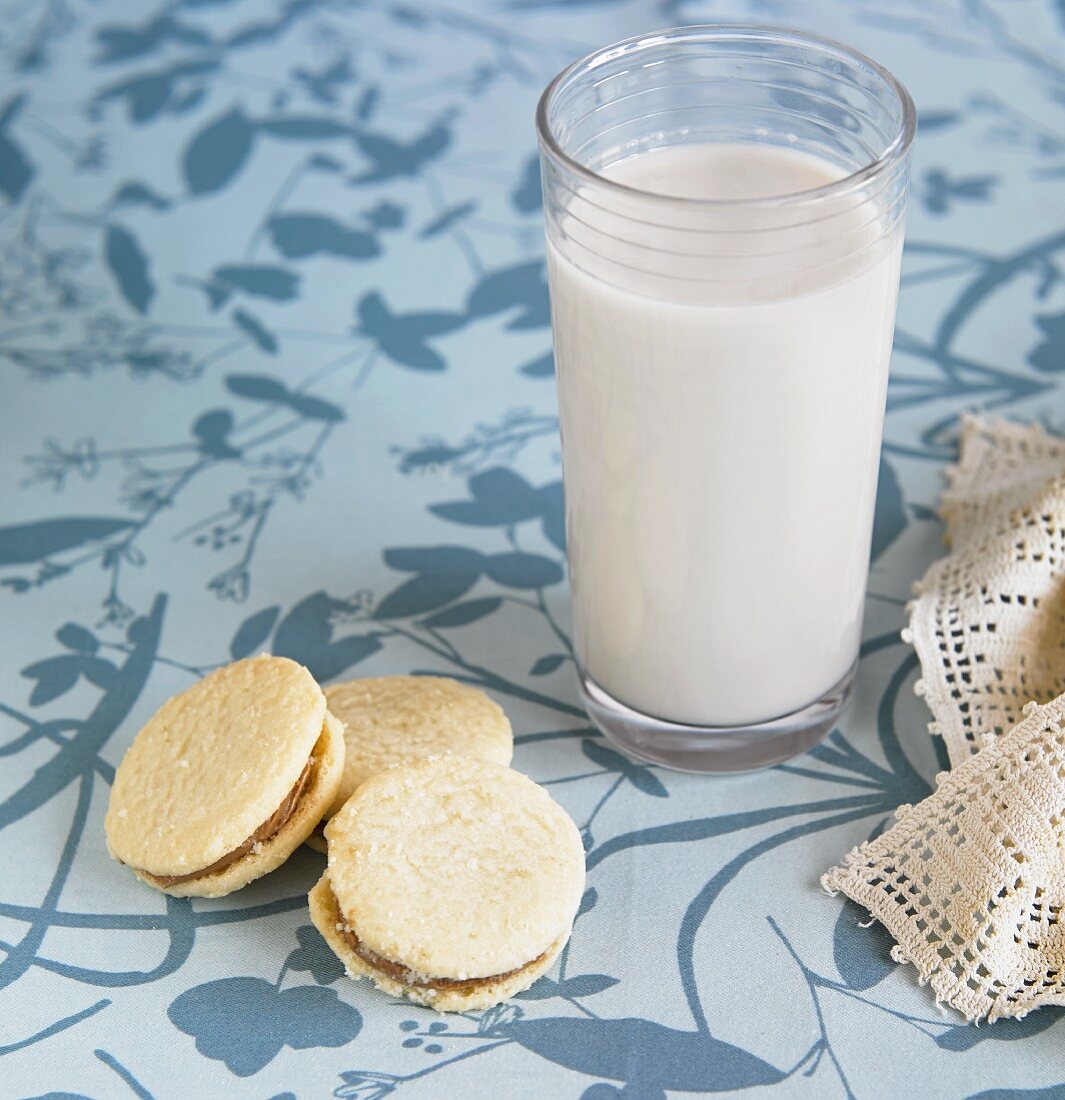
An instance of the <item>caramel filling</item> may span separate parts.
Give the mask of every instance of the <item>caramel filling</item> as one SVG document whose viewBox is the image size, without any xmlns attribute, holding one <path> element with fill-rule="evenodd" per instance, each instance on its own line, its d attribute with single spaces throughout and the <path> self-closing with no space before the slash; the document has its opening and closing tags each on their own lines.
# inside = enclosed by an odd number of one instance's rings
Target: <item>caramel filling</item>
<svg viewBox="0 0 1065 1100">
<path fill-rule="evenodd" d="M 186 874 L 163 876 L 141 871 L 143 875 L 160 886 L 167 887 L 199 879 L 224 870 L 243 857 L 258 844 L 265 843 L 280 831 L 292 817 L 310 782 L 314 760 L 313 756 L 308 760 L 296 782 L 275 812 L 241 844 L 205 868 Z"/>
<path fill-rule="evenodd" d="M 358 957 L 376 970 L 409 988 L 465 991 L 471 991 L 514 976 L 540 963 L 548 955 L 546 951 L 522 966 L 498 974 L 470 979 L 428 978 L 421 977 L 403 965 L 381 956 L 364 945 L 353 931 L 340 927 L 338 931 L 345 942 Z M 333 901 L 336 911 L 340 911 L 334 894 Z"/>
</svg>

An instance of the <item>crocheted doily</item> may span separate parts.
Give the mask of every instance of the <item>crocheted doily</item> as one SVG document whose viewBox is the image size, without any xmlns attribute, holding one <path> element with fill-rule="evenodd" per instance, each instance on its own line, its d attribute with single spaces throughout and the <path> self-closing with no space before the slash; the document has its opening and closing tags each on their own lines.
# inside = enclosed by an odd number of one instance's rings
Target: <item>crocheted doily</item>
<svg viewBox="0 0 1065 1100">
<path fill-rule="evenodd" d="M 827 890 L 844 892 L 885 925 L 895 940 L 893 959 L 916 964 L 922 984 L 930 983 L 938 998 L 959 1010 L 970 1020 L 1022 1017 L 1035 1007 L 1065 1003 L 1065 862 L 1062 857 L 1065 828 L 1065 699 L 1042 707 L 1030 703 L 1026 719 L 1003 738 L 942 777 L 935 793 L 915 807 L 900 806 L 898 823 L 880 837 L 851 851 L 842 867 L 832 869 L 821 880 Z"/>
<path fill-rule="evenodd" d="M 915 645 L 923 669 L 919 687 L 935 718 L 930 731 L 943 735 L 954 771 L 937 776 L 938 790 L 916 807 L 899 807 L 897 824 L 878 838 L 855 849 L 821 880 L 830 893 L 840 891 L 870 910 L 895 938 L 894 959 L 915 964 L 922 984 L 928 981 L 938 997 L 972 1020 L 1020 1017 L 1037 1006 L 1065 1003 L 1065 694 L 1065 444 L 1038 428 L 968 419 L 964 422 L 960 461 L 951 471 L 941 507 L 953 553 L 933 565 L 917 588 L 905 637 Z"/>
<path fill-rule="evenodd" d="M 908 630 L 902 635 L 916 647 L 923 673 L 916 690 L 924 696 L 934 718 L 929 731 L 942 735 L 953 767 L 1016 724 L 1027 701 L 1047 702 L 1065 692 L 1065 442 L 1050 436 L 1040 427 L 967 419 L 963 427 L 960 462 L 947 472 L 949 485 L 940 503 L 953 553 L 935 563 L 915 589 Z"/>
</svg>

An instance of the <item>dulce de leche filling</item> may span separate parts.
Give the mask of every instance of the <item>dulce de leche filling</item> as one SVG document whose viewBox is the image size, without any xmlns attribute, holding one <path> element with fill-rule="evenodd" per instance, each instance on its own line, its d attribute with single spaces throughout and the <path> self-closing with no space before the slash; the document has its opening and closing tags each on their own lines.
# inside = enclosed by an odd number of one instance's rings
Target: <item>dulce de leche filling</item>
<svg viewBox="0 0 1065 1100">
<path fill-rule="evenodd" d="M 181 875 L 157 875 L 141 870 L 143 875 L 162 887 L 168 887 L 202 878 L 226 869 L 249 852 L 258 844 L 265 843 L 280 831 L 292 817 L 310 782 L 314 760 L 313 754 L 308 760 L 295 783 L 276 811 L 240 845 L 205 868 Z"/>
<path fill-rule="evenodd" d="M 494 975 L 469 979 L 433 978 L 423 977 L 401 964 L 381 956 L 364 945 L 349 925 L 338 925 L 338 931 L 346 943 L 362 961 L 408 988 L 463 991 L 471 991 L 517 975 L 543 961 L 548 952 L 544 952 L 520 967 Z M 334 894 L 333 900 L 336 911 L 341 912 Z"/>
</svg>

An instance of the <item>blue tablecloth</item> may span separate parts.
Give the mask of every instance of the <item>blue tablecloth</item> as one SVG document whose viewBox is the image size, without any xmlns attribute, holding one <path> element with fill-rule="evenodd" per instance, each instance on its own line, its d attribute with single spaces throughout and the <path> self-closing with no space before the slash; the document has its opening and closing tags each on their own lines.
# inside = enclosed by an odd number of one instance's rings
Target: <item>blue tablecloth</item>
<svg viewBox="0 0 1065 1100">
<path fill-rule="evenodd" d="M 157 0 L 0 0 L 0 501 L 0 1095 L 118 1097 L 627 1098 L 748 1089 L 753 1096 L 1065 1097 L 1061 1011 L 975 1029 L 941 1013 L 858 910 L 820 892 L 818 875 L 855 843 L 884 827 L 897 803 L 919 801 L 944 761 L 927 733 L 913 653 L 898 639 L 910 584 L 943 549 L 933 508 L 959 412 L 979 406 L 1061 427 L 1065 332 L 1063 177 L 1065 173 L 1065 7 L 1049 0 L 753 0 L 565 3 L 561 0 Z M 567 630 L 559 460 L 532 111 L 541 86 L 567 61 L 600 42 L 660 26 L 713 19 L 795 24 L 851 42 L 882 60 L 911 87 L 921 111 L 864 647 L 855 708 L 819 750 L 771 772 L 718 781 L 629 764 L 603 744 L 578 707 Z M 107 858 L 101 826 L 114 768 L 138 728 L 163 700 L 218 663 L 265 648 L 301 660 L 320 678 L 436 671 L 482 686 L 507 707 L 517 734 L 516 766 L 548 785 L 582 827 L 588 850 L 588 891 L 564 961 L 522 998 L 479 1016 L 439 1018 L 347 980 L 310 925 L 304 898 L 323 861 L 305 849 L 269 878 L 221 901 L 165 899 Z"/>
</svg>

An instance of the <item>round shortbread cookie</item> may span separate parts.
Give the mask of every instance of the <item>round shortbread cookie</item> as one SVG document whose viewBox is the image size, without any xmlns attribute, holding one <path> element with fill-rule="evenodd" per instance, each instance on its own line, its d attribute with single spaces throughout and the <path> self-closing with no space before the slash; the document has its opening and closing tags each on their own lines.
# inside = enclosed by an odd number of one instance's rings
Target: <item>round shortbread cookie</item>
<svg viewBox="0 0 1065 1100">
<path fill-rule="evenodd" d="M 441 1012 L 457 1012 L 483 1010 L 498 1004 L 531 987 L 553 964 L 570 936 L 568 932 L 557 940 L 536 962 L 500 979 L 479 984 L 476 988 L 465 990 L 435 990 L 408 986 L 369 964 L 355 953 L 339 930 L 344 923 L 326 873 L 309 893 L 309 906 L 312 920 L 329 946 L 344 965 L 347 975 L 354 979 L 365 977 L 371 979 L 380 990 L 393 996 L 405 996 L 417 1003 L 431 1007 Z"/>
<path fill-rule="evenodd" d="M 281 866 L 317 826 L 333 797 L 342 774 L 344 745 L 342 724 L 327 712 L 321 734 L 313 749 L 313 761 L 308 782 L 290 818 L 277 832 L 224 869 L 180 883 L 164 886 L 139 870 L 134 869 L 138 877 L 152 886 L 172 896 L 220 897 L 233 892 Z"/>
<path fill-rule="evenodd" d="M 343 741 L 338 722 L 326 727 L 326 704 L 322 691 L 306 669 L 287 658 L 264 656 L 222 667 L 164 704 L 137 735 L 117 769 L 105 823 L 108 845 L 113 857 L 150 876 L 184 876 L 208 868 L 241 846 L 283 806 L 317 748 L 317 754 L 292 815 L 275 836 L 218 874 L 168 887 L 168 893 L 199 893 L 214 886 L 224 894 L 279 864 L 310 833 L 335 796 L 342 771 Z M 270 865 L 252 874 L 269 846 Z"/>
<path fill-rule="evenodd" d="M 469 757 L 443 756 L 394 767 L 366 781 L 327 826 L 328 858 L 327 878 L 345 929 L 371 957 L 352 965 L 352 949 L 345 939 L 338 954 L 354 973 L 366 973 L 384 988 L 400 988 L 415 999 L 443 1008 L 454 998 L 471 1007 L 482 994 L 493 1004 L 535 980 L 568 937 L 584 888 L 584 855 L 580 835 L 572 820 L 541 786 L 507 767 Z M 454 982 L 486 979 L 477 990 L 432 990 L 432 979 Z M 417 979 L 397 980 L 373 964 L 375 958 Z"/>
<path fill-rule="evenodd" d="M 510 724 L 502 708 L 481 691 L 448 678 L 403 675 L 361 679 L 330 685 L 324 689 L 329 710 L 346 725 L 346 748 L 343 780 L 331 813 L 336 813 L 362 783 L 386 768 L 430 756 L 448 753 L 466 755 L 507 765 L 513 756 L 513 738 Z"/>
</svg>

